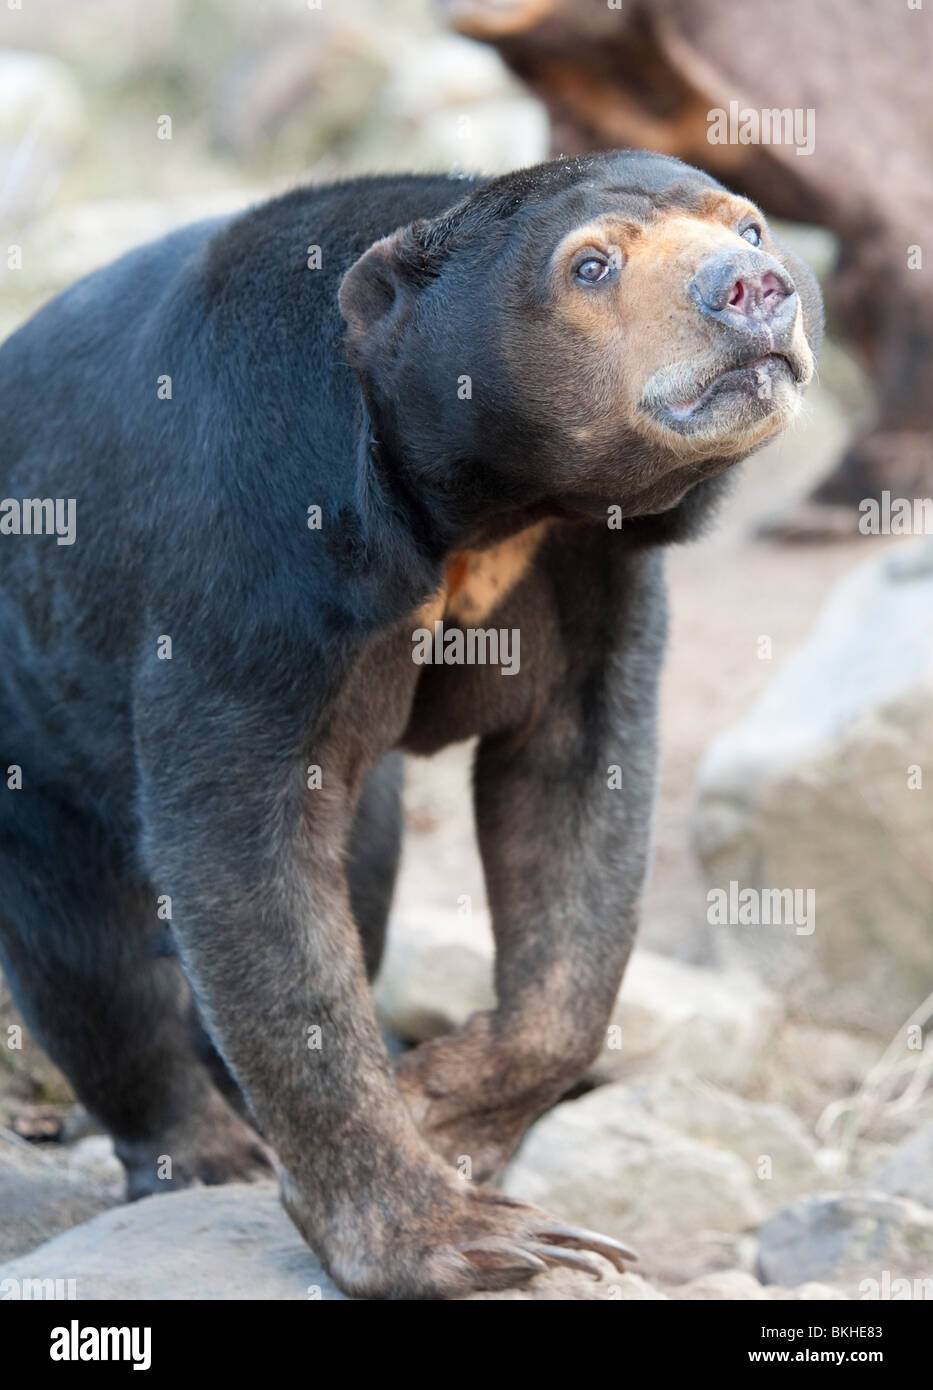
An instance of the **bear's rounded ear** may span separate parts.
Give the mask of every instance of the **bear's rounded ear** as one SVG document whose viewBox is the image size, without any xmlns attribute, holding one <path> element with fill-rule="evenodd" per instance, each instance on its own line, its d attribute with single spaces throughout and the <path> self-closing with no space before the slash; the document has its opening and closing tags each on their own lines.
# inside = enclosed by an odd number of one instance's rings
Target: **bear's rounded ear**
<svg viewBox="0 0 933 1390">
<path fill-rule="evenodd" d="M 338 303 L 341 313 L 348 325 L 352 340 L 360 340 L 366 336 L 373 323 L 390 310 L 396 298 L 398 276 L 394 266 L 397 245 L 401 230 L 376 242 L 345 273 L 338 290 Z"/>
<path fill-rule="evenodd" d="M 429 224 L 422 222 L 401 227 L 390 235 L 375 242 L 345 273 L 338 290 L 338 306 L 349 328 L 349 340 L 355 346 L 361 346 L 370 338 L 377 327 L 387 328 L 414 290 L 438 274 L 424 238 L 424 231 Z"/>
</svg>

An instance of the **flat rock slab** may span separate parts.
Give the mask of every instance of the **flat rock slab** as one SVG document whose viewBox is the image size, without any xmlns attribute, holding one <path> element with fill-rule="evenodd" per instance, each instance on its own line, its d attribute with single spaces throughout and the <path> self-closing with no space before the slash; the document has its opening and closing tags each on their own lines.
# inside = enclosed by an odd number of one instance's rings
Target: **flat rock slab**
<svg viewBox="0 0 933 1390">
<path fill-rule="evenodd" d="M 0 1295 L 7 1280 L 73 1280 L 77 1300 L 347 1300 L 321 1268 L 280 1207 L 276 1184 L 260 1183 L 196 1188 L 149 1198 L 111 1210 L 46 1242 L 34 1251 L 0 1266 Z M 654 1300 L 666 1297 L 633 1273 L 621 1275 L 606 1264 L 603 1279 L 558 1268 L 515 1291 L 473 1296 L 478 1299 L 543 1301 L 584 1300 Z"/>
<path fill-rule="evenodd" d="M 0 1279 L 75 1279 L 78 1300 L 148 1299 L 165 1300 L 294 1300 L 345 1298 L 323 1271 L 280 1207 L 277 1186 L 271 1183 L 194 1189 L 145 1199 L 113 1209 L 50 1240 L 31 1253 L 0 1266 Z"/>
</svg>

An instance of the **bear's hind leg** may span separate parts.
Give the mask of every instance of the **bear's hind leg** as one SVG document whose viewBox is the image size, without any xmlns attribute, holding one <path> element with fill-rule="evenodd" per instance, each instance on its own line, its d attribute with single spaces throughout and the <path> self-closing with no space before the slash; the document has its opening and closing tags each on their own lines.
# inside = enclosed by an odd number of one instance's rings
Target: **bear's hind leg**
<svg viewBox="0 0 933 1390">
<path fill-rule="evenodd" d="M 0 824 L 0 964 L 29 1027 L 71 1083 L 82 1104 L 109 1130 L 126 1171 L 130 1199 L 199 1182 L 210 1184 L 272 1175 L 262 1140 L 221 1096 L 195 1049 L 189 991 L 176 959 L 165 954 L 155 892 L 145 884 L 128 884 L 118 856 L 93 818 L 26 787 L 9 796 Z"/>
</svg>

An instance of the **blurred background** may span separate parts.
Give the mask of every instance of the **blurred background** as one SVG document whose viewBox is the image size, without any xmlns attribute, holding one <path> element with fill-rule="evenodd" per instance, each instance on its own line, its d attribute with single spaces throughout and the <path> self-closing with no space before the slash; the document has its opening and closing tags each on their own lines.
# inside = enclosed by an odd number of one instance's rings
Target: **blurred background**
<svg viewBox="0 0 933 1390">
<path fill-rule="evenodd" d="M 759 202 L 823 281 L 831 324 L 817 379 L 796 428 L 748 462 L 714 536 L 670 554 L 671 646 L 664 677 L 655 860 L 640 939 L 613 1021 L 620 1029 L 580 1091 L 539 1123 L 512 1169 L 511 1189 L 573 1219 L 644 1245 L 650 1285 L 682 1297 L 763 1297 L 762 1287 L 823 1285 L 846 1297 L 894 1263 L 911 1281 L 933 1273 L 933 1104 L 928 1088 L 933 949 L 933 541 L 918 532 L 873 535 L 859 529 L 859 499 L 931 492 L 929 268 L 910 281 L 902 263 L 930 228 L 929 100 L 909 80 L 929 48 L 929 26 L 910 31 L 882 0 L 851 7 L 825 0 L 818 23 L 801 1 L 597 4 L 589 0 L 347 0 L 318 8 L 301 0 L 83 0 L 30 0 L 0 12 L 0 338 L 76 277 L 180 223 L 245 206 L 298 183 L 387 170 L 503 171 L 566 151 L 641 144 L 690 158 Z M 452 1028 L 491 1000 L 491 940 L 468 798 L 470 748 L 408 768 L 406 850 L 378 1001 L 387 1027 L 406 1043 Z M 21 1046 L 0 1046 L 0 1258 L 10 1258 L 120 1200 L 119 1171 L 109 1149 L 27 1033 Z M 812 107 L 818 124 L 813 162 L 775 149 L 712 150 L 705 139 L 706 111 L 737 99 L 744 107 Z M 711 922 L 709 892 L 730 886 L 814 892 L 815 930 Z M 20 1026 L 0 981 L 0 1030 Z"/>
</svg>

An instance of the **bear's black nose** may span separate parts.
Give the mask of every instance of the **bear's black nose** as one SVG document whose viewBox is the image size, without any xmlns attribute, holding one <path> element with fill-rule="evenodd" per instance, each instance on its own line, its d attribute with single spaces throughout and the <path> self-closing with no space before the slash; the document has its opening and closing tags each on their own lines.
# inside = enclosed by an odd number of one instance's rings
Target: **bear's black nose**
<svg viewBox="0 0 933 1390">
<path fill-rule="evenodd" d="M 781 320 L 792 318 L 796 310 L 796 291 L 780 264 L 771 257 L 760 253 L 726 252 L 711 257 L 701 265 L 689 287 L 703 314 L 740 327 L 744 320 L 767 321 L 779 316 Z"/>
</svg>

